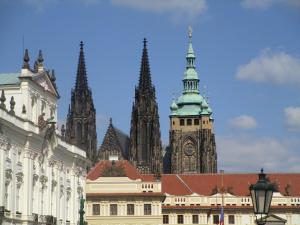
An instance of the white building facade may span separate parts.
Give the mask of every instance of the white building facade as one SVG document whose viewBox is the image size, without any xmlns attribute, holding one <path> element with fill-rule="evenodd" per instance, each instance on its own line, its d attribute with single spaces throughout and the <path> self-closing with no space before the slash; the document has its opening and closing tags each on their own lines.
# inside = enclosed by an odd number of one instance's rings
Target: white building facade
<svg viewBox="0 0 300 225">
<path fill-rule="evenodd" d="M 30 69 L 27 49 L 24 58 L 24 64 L 21 73 L 7 74 L 0 74 L 0 189 L 0 224 L 69 224 L 77 224 L 78 220 L 79 200 L 84 193 L 85 171 L 90 162 L 86 158 L 85 151 L 65 142 L 56 129 L 55 121 L 57 121 L 57 100 L 59 96 L 56 87 L 54 74 L 44 69 L 41 51 L 33 69 Z"/>
</svg>

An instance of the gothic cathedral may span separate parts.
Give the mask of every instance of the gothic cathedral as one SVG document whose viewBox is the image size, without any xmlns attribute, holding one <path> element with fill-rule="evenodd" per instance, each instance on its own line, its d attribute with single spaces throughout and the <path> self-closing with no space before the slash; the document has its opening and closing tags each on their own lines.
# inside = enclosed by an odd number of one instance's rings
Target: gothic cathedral
<svg viewBox="0 0 300 225">
<path fill-rule="evenodd" d="M 183 80 L 183 91 L 181 96 L 177 100 L 173 100 L 171 106 L 169 139 L 170 161 L 170 172 L 178 174 L 187 173 L 217 173 L 217 157 L 215 139 L 213 131 L 213 126 L 212 111 L 205 96 L 201 96 L 199 92 L 199 79 L 195 67 L 195 56 L 192 44 L 192 34 L 190 30 L 189 35 L 189 40 L 188 51 L 186 57 L 187 65 Z"/>
<path fill-rule="evenodd" d="M 80 51 L 77 72 L 75 87 L 71 92 L 71 105 L 69 105 L 69 109 L 67 117 L 65 136 L 65 140 L 70 143 L 75 145 L 85 150 L 88 159 L 94 164 L 97 162 L 97 145 L 96 122 L 96 113 L 92 97 L 92 92 L 88 86 L 87 77 L 84 54 L 83 49 L 83 41 L 80 44 Z"/>
<path fill-rule="evenodd" d="M 162 172 L 162 150 L 158 109 L 156 101 L 155 89 L 151 82 L 151 78 L 146 39 L 144 39 L 144 43 L 138 88 L 137 86 L 135 89 L 135 100 L 132 107 L 129 154 L 129 161 L 142 173 L 150 173 L 157 174 Z"/>
<path fill-rule="evenodd" d="M 75 87 L 72 91 L 71 104 L 68 112 L 65 136 L 66 141 L 76 145 L 81 148 L 86 150 L 87 156 L 94 164 L 99 160 L 129 160 L 141 173 L 146 174 L 175 173 L 175 174 L 194 173 L 217 173 L 217 156 L 215 138 L 213 130 L 213 123 L 212 112 L 207 97 L 199 92 L 199 80 L 195 65 L 195 55 L 192 44 L 192 34 L 190 30 L 189 37 L 188 51 L 186 57 L 187 64 L 183 80 L 183 90 L 182 94 L 178 99 L 174 99 L 171 105 L 169 139 L 169 144 L 163 157 L 158 109 L 156 98 L 155 88 L 153 84 L 152 85 L 146 38 L 144 41 L 138 86 L 135 89 L 135 98 L 132 108 L 130 133 L 130 137 L 119 130 L 113 125 L 111 120 L 102 144 L 97 154 L 96 147 L 97 144 L 95 111 L 91 91 L 88 86 L 83 49 L 83 43 L 80 44 L 80 53 Z"/>
</svg>

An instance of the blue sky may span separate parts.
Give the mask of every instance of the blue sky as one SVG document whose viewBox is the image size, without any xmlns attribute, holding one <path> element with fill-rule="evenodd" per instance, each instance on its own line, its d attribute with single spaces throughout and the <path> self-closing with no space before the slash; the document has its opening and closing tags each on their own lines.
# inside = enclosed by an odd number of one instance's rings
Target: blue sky
<svg viewBox="0 0 300 225">
<path fill-rule="evenodd" d="M 74 85 L 79 51 L 79 42 L 84 40 L 84 46 L 88 76 L 97 113 L 98 141 L 100 145 L 108 124 L 109 116 L 113 118 L 114 125 L 129 134 L 131 109 L 134 95 L 134 88 L 138 81 L 143 37 L 147 37 L 152 79 L 157 92 L 162 138 L 164 144 L 168 144 L 169 108 L 173 94 L 180 96 L 182 89 L 182 79 L 185 66 L 185 55 L 187 48 L 187 28 L 190 24 L 193 28 L 193 45 L 197 56 L 196 63 L 200 81 L 200 92 L 206 85 L 215 122 L 219 168 L 229 172 L 256 172 L 263 166 L 267 172 L 300 172 L 300 5 L 300 0 L 234 0 L 230 1 L 182 0 L 36 0 L 0 0 L 0 27 L 1 31 L 0 46 L 0 72 L 19 72 L 22 64 L 23 38 L 25 48 L 29 49 L 32 63 L 36 57 L 39 49 L 43 50 L 46 68 L 56 69 L 57 83 L 61 97 L 59 101 L 59 123 L 63 123 L 66 117 L 71 89 Z"/>
</svg>

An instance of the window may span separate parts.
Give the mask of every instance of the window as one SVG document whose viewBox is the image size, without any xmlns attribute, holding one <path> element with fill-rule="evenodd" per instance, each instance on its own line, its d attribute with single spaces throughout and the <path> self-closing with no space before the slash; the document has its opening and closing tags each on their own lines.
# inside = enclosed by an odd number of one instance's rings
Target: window
<svg viewBox="0 0 300 225">
<path fill-rule="evenodd" d="M 177 215 L 177 223 L 179 224 L 183 224 L 184 222 L 183 215 Z"/>
<path fill-rule="evenodd" d="M 228 218 L 228 223 L 231 224 L 235 224 L 235 219 L 234 215 L 229 215 Z"/>
<path fill-rule="evenodd" d="M 144 204 L 144 215 L 151 215 L 151 204 Z"/>
<path fill-rule="evenodd" d="M 163 215 L 163 224 L 169 224 L 169 215 Z"/>
<path fill-rule="evenodd" d="M 213 224 L 219 224 L 219 215 L 213 215 Z"/>
<path fill-rule="evenodd" d="M 185 124 L 184 119 L 180 119 L 180 126 L 184 126 Z"/>
<path fill-rule="evenodd" d="M 93 211 L 93 215 L 100 215 L 100 204 L 93 204 L 92 207 Z"/>
<path fill-rule="evenodd" d="M 192 125 L 192 119 L 187 119 L 187 124 L 188 126 Z"/>
<path fill-rule="evenodd" d="M 117 215 L 117 204 L 110 204 L 110 215 Z"/>
<path fill-rule="evenodd" d="M 194 119 L 194 125 L 199 125 L 199 119 Z"/>
<path fill-rule="evenodd" d="M 134 204 L 127 204 L 127 215 L 134 215 Z"/>
<path fill-rule="evenodd" d="M 199 222 L 199 216 L 197 215 L 192 215 L 192 220 L 193 224 L 198 224 Z"/>
</svg>

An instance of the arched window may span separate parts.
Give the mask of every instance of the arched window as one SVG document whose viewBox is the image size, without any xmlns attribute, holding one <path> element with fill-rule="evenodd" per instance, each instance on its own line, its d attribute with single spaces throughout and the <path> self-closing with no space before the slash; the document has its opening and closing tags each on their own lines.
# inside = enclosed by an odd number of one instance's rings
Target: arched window
<svg viewBox="0 0 300 225">
<path fill-rule="evenodd" d="M 196 172 L 196 166 L 197 166 L 196 162 L 197 158 L 196 153 L 196 147 L 194 142 L 192 138 L 189 137 L 185 142 L 184 144 L 183 151 L 183 168 L 184 172 Z"/>
</svg>

